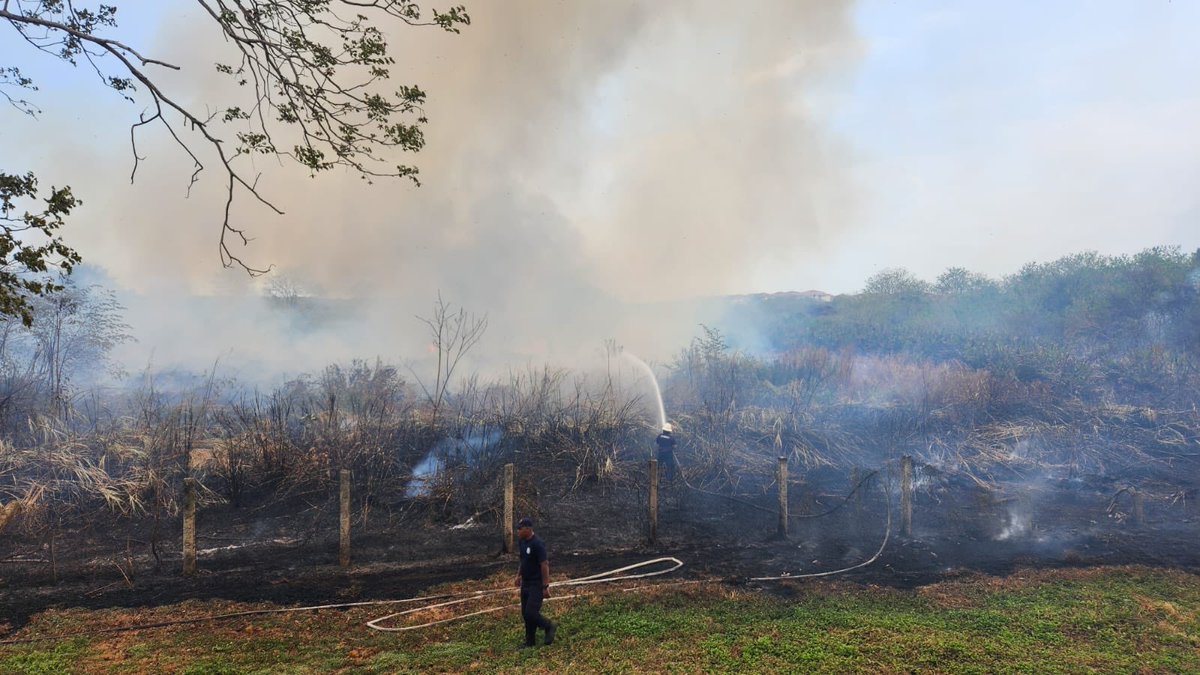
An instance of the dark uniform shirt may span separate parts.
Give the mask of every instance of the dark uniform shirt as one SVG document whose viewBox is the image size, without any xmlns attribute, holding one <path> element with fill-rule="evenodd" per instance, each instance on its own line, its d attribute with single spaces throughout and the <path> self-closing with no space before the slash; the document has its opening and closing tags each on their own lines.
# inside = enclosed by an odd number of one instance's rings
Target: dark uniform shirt
<svg viewBox="0 0 1200 675">
<path fill-rule="evenodd" d="M 677 442 L 674 437 L 664 432 L 656 438 L 656 443 L 660 454 L 668 454 L 674 451 Z"/>
<path fill-rule="evenodd" d="M 523 587 L 534 586 L 539 587 L 543 585 L 541 570 L 541 563 L 548 559 L 546 547 L 540 538 L 535 535 L 528 540 L 519 541 L 520 565 L 520 573 Z"/>
</svg>

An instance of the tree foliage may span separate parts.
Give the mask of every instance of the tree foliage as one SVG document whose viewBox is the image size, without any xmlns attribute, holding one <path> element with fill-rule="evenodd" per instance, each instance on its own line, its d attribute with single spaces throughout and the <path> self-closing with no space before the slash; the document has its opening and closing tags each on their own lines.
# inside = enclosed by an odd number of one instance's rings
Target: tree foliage
<svg viewBox="0 0 1200 675">
<path fill-rule="evenodd" d="M 112 350 L 132 339 L 123 317 L 124 309 L 112 291 L 96 285 L 84 286 L 69 278 L 54 292 L 27 300 L 34 318 L 31 327 L 13 319 L 0 319 L 0 430 L 7 434 L 14 432 L 9 418 L 30 417 L 45 413 L 66 414 L 80 388 L 105 375 L 120 375 L 120 368 L 112 361 Z"/>
<path fill-rule="evenodd" d="M 924 295 L 931 292 L 932 288 L 928 283 L 921 280 L 909 271 L 902 268 L 895 268 L 881 271 L 868 279 L 863 292 L 867 294 L 908 297 Z"/>
<path fill-rule="evenodd" d="M 865 353 L 905 353 L 938 361 L 957 361 L 1020 381 L 1054 383 L 1061 395 L 1103 397 L 1115 391 L 1138 392 L 1170 391 L 1173 378 L 1184 378 L 1200 367 L 1200 251 L 1189 254 L 1172 247 L 1154 247 L 1132 256 L 1107 256 L 1087 251 L 1049 262 L 1029 264 L 999 281 L 961 268 L 950 268 L 931 286 L 904 270 L 887 270 L 871 278 L 863 294 L 837 297 L 832 303 L 786 314 L 772 325 L 769 342 L 783 352 L 815 346 L 835 350 L 849 349 Z"/>
<path fill-rule="evenodd" d="M 118 5 L 70 0 L 3 0 L 0 4 L 0 20 L 15 32 L 4 39 L 20 38 L 32 48 L 73 66 L 90 66 L 104 86 L 147 108 L 130 124 L 134 179 L 138 166 L 137 134 L 145 125 L 160 124 L 194 163 L 189 188 L 214 160 L 226 190 L 219 239 L 220 258 L 225 266 L 239 266 L 254 274 L 265 272 L 243 262 L 232 246 L 250 241 L 233 208 L 236 195 L 250 198 L 281 214 L 283 210 L 259 190 L 248 156 L 269 155 L 299 163 L 315 174 L 341 166 L 367 178 L 403 178 L 417 183 L 417 167 L 396 161 L 393 152 L 416 152 L 424 146 L 425 92 L 414 84 L 389 85 L 394 62 L 384 30 L 388 24 L 429 26 L 454 33 L 471 21 L 463 6 L 428 11 L 408 0 L 194 0 L 211 22 L 213 40 L 220 36 L 231 47 L 232 61 L 215 64 L 215 68 L 248 93 L 235 103 L 189 102 L 187 92 L 169 90 L 161 74 L 181 67 L 150 56 L 119 38 Z M 42 272 L 45 259 L 58 256 L 64 272 L 79 256 L 55 239 L 48 249 L 30 248 L 9 226 L 9 199 L 33 195 L 35 177 L 0 174 L 5 182 L 5 243 L 14 256 L 12 273 L 0 277 L 0 313 L 28 318 L 27 310 L 17 298 L 46 291 L 45 281 L 25 282 L 23 271 Z M 28 97 L 39 87 L 18 64 L 0 64 L 0 92 L 17 112 L 36 116 L 40 109 Z M 44 221 L 56 228 L 76 202 L 67 187 L 53 192 Z M 46 229 L 25 219 L 25 225 Z"/>
<path fill-rule="evenodd" d="M 31 325 L 34 317 L 31 299 L 51 293 L 63 287 L 55 281 L 58 272 L 69 273 L 80 260 L 78 253 L 64 243 L 56 231 L 64 224 L 64 218 L 81 203 L 73 196 L 69 187 L 52 188 L 41 210 L 24 210 L 21 204 L 38 198 L 37 178 L 32 174 L 14 175 L 0 172 L 0 290 L 0 315 L 19 318 L 25 326 Z"/>
</svg>

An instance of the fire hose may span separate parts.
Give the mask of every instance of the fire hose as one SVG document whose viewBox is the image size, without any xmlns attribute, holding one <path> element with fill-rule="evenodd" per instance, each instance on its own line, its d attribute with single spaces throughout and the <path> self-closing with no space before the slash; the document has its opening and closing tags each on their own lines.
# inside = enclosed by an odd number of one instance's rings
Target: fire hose
<svg viewBox="0 0 1200 675">
<path fill-rule="evenodd" d="M 884 537 L 877 551 L 867 560 L 852 566 L 836 570 L 816 573 L 808 573 L 791 575 L 787 574 L 777 576 L 753 577 L 749 581 L 772 581 L 796 579 L 825 577 L 847 572 L 867 566 L 876 561 L 882 554 L 888 543 L 892 529 L 891 493 L 889 488 L 887 503 L 888 504 L 886 525 Z"/>
<path fill-rule="evenodd" d="M 64 639 L 186 625 L 254 616 L 371 606 L 441 601 L 404 611 L 390 614 L 368 621 L 365 625 L 375 630 L 385 632 L 401 632 L 415 630 L 479 615 L 501 611 L 518 605 L 504 605 L 411 626 L 390 627 L 379 625 L 394 618 L 450 606 L 485 597 L 513 591 L 510 587 L 399 599 L 352 602 L 297 607 L 240 611 L 194 618 L 100 629 L 68 635 L 46 636 L 0 640 L 0 646 L 31 643 Z M 684 563 L 676 557 L 663 557 L 575 579 L 552 583 L 551 587 L 569 587 L 646 578 L 668 574 L 682 567 Z M 850 567 L 818 573 L 796 574 L 750 578 L 749 581 L 777 581 L 830 576 L 847 572 L 869 565 L 880 557 L 890 538 L 892 522 L 890 502 L 884 539 L 876 553 L 868 560 Z M 664 562 L 675 563 L 665 570 L 626 575 L 620 573 Z M 624 588 L 622 592 L 634 592 L 663 586 L 659 585 Z M 546 600 L 577 598 L 585 594 L 572 594 L 565 596 L 556 595 Z M 692 580 L 667 584 L 698 583 L 703 581 Z"/>
<path fill-rule="evenodd" d="M 748 581 L 776 581 L 825 577 L 845 573 L 870 565 L 880 557 L 888 544 L 892 530 L 892 496 L 890 484 L 885 481 L 887 516 L 884 537 L 877 551 L 867 560 L 848 567 L 823 572 L 796 574 L 784 574 L 776 576 L 751 577 Z M 813 519 L 830 515 L 845 506 L 865 483 L 879 473 L 881 468 L 864 475 L 836 505 L 822 512 L 815 514 L 793 515 L 789 518 L 806 519 Z M 694 486 L 688 482 L 685 475 L 680 471 L 684 485 L 691 490 L 727 499 L 755 509 L 766 511 L 770 510 L 755 504 L 726 495 Z"/>
<path fill-rule="evenodd" d="M 368 623 L 375 624 L 397 616 L 419 612 L 505 592 L 511 592 L 512 588 L 499 588 L 477 591 L 469 591 L 399 599 L 365 601 L 284 608 L 249 610 L 212 615 L 207 616 L 101 629 L 68 635 L 46 636 L 28 638 L 0 640 L 0 645 L 20 644 L 87 636 L 193 624 L 254 616 L 383 605 L 389 605 L 437 601 L 447 601 L 381 617 Z M 659 576 L 679 569 L 684 563 L 675 557 L 663 557 L 576 579 L 557 582 L 551 586 L 578 586 Z M 667 569 L 629 575 L 620 573 L 664 562 L 675 563 Z M 372 629 L 390 632 L 409 630 L 467 617 L 471 614 L 413 627 L 388 628 L 371 625 Z M 484 611 L 498 611 L 508 606 Z"/>
<path fill-rule="evenodd" d="M 385 632 L 401 632 L 415 630 L 516 607 L 508 604 L 411 626 L 388 627 L 379 624 L 395 618 L 456 605 L 486 597 L 512 591 L 512 587 L 491 589 L 398 599 L 350 602 L 297 607 L 240 611 L 194 618 L 108 628 L 66 635 L 0 640 L 0 646 L 58 640 L 70 637 L 81 637 L 201 623 L 244 617 L 358 607 L 440 601 L 400 612 L 396 612 L 368 621 L 365 625 L 374 630 Z M 642 579 L 671 573 L 683 566 L 684 562 L 674 557 L 663 557 L 579 578 L 552 583 L 551 587 L 573 587 L 628 580 Z M 879 548 L 869 559 L 851 566 L 823 572 L 756 577 L 750 577 L 747 581 L 782 581 L 831 576 L 848 572 L 870 565 L 881 556 L 889 541 L 892 529 L 892 511 L 890 486 L 888 486 L 887 517 L 884 536 Z M 667 569 L 633 574 L 622 573 L 665 562 L 675 563 Z M 855 485 L 844 501 L 825 515 L 840 508 L 866 480 L 874 476 L 874 472 L 866 476 Z M 625 592 L 634 592 L 662 586 L 662 584 L 621 589 Z M 555 595 L 547 600 L 576 598 L 586 594 L 572 594 L 564 596 Z M 667 584 L 700 583 L 702 581 L 684 581 Z M 708 491 L 692 487 L 689 483 L 688 487 L 703 492 Z"/>
<path fill-rule="evenodd" d="M 391 619 L 464 603 L 484 597 L 505 592 L 512 589 L 492 589 L 473 592 L 470 597 L 465 597 L 394 613 L 367 622 L 367 626 L 376 630 L 390 632 L 410 631 L 512 608 L 519 605 L 503 605 L 410 626 L 394 627 L 384 627 L 379 624 Z M 577 586 L 662 575 L 673 571 L 682 566 L 683 562 L 673 557 L 665 557 L 577 579 L 553 583 L 551 587 Z M 883 540 L 875 553 L 865 561 L 843 568 L 821 572 L 772 576 L 752 577 L 747 580 L 752 582 L 792 580 L 833 576 L 865 567 L 873 563 L 881 556 L 889 541 L 893 529 L 890 485 L 887 491 L 887 516 Z M 626 576 L 614 576 L 626 571 L 667 561 L 676 562 L 674 566 L 665 570 Z M 877 470 L 860 480 L 846 497 L 847 501 L 867 479 L 875 475 Z M 573 594 L 564 596 L 556 595 L 546 600 L 578 598 L 585 594 Z M 623 589 L 625 592 L 633 592 L 662 586 L 658 585 Z M 836 511 L 840 505 L 823 515 Z M 700 583 L 695 581 L 673 583 Z"/>
<path fill-rule="evenodd" d="M 679 559 L 672 557 L 663 557 L 576 579 L 551 583 L 550 587 L 571 587 L 626 580 L 646 578 L 670 573 L 682 567 L 684 563 Z M 400 632 L 409 631 L 511 608 L 519 605 L 504 605 L 411 626 L 386 627 L 379 624 L 394 618 L 460 604 L 492 595 L 511 592 L 512 588 L 498 588 L 472 592 L 466 597 L 424 606 L 391 614 L 369 621 L 365 625 L 377 631 L 390 632 Z M 671 562 L 675 565 L 663 570 L 620 576 L 613 576 L 624 572 L 665 562 Z M 545 600 L 549 601 L 580 597 L 585 594 L 574 594 L 565 596 L 553 595 Z M 640 589 L 624 589 L 628 591 L 639 590 Z"/>
</svg>

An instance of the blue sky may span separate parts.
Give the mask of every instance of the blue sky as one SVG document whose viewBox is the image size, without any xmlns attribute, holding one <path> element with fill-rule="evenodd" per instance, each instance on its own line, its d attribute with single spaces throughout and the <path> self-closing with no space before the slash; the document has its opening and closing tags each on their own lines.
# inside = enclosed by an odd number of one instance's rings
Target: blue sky
<svg viewBox="0 0 1200 675">
<path fill-rule="evenodd" d="M 866 210 L 837 259 L 843 263 L 832 286 L 848 290 L 870 270 L 903 265 L 929 279 L 952 264 L 1000 276 L 1028 261 L 1050 259 L 1086 248 L 1117 255 L 1160 244 L 1200 248 L 1200 195 L 1200 67 L 1200 2 L 900 2 L 869 0 L 860 4 L 855 17 L 866 53 L 847 80 L 828 84 L 836 100 L 827 116 L 830 128 L 848 141 Z M 788 273 L 774 269 L 763 281 L 787 287 Z"/>
</svg>

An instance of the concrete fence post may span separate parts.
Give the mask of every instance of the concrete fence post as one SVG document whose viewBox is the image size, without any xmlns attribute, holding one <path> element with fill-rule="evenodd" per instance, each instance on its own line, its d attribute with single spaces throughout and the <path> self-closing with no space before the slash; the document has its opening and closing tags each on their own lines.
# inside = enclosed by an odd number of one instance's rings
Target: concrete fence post
<svg viewBox="0 0 1200 675">
<path fill-rule="evenodd" d="M 344 568 L 350 567 L 351 549 L 350 531 L 351 527 L 351 498 L 350 494 L 351 480 L 351 471 L 343 468 L 340 472 L 340 534 L 339 565 Z"/>
<path fill-rule="evenodd" d="M 184 479 L 183 562 L 183 568 L 182 572 L 184 576 L 191 576 L 195 574 L 197 565 L 196 540 L 196 528 L 195 524 L 196 512 L 196 487 L 195 480 L 189 477 Z"/>
<path fill-rule="evenodd" d="M 513 553 L 514 549 L 514 463 L 507 463 L 504 467 L 503 479 L 504 483 L 504 500 L 502 521 L 503 549 L 505 553 Z"/>
<path fill-rule="evenodd" d="M 789 528 L 788 499 L 788 477 L 787 456 L 778 457 L 778 465 L 777 480 L 779 487 L 779 511 L 778 534 L 781 537 L 787 537 Z"/>
</svg>

